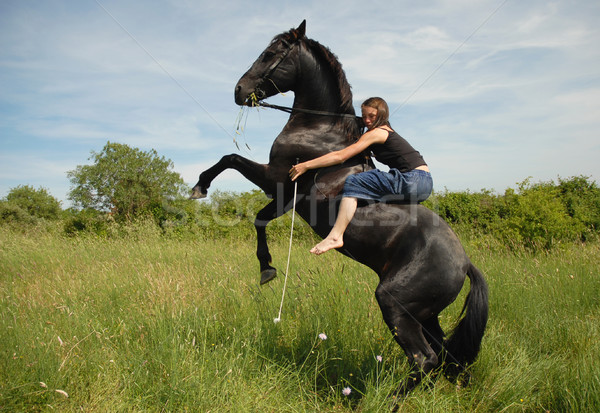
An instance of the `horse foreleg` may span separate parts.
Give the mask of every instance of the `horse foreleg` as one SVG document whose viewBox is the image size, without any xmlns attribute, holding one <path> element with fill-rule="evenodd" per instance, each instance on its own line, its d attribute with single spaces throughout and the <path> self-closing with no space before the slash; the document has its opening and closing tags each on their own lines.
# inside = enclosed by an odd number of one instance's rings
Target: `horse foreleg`
<svg viewBox="0 0 600 413">
<path fill-rule="evenodd" d="M 255 162 L 236 154 L 231 154 L 222 157 L 216 164 L 200 174 L 198 183 L 193 187 L 190 199 L 198 199 L 206 197 L 208 188 L 215 178 L 226 169 L 233 169 L 238 171 L 247 179 L 259 187 L 266 192 L 271 193 L 273 184 L 267 177 L 268 165 Z"/>
<path fill-rule="evenodd" d="M 266 227 L 269 222 L 277 217 L 276 211 L 277 209 L 276 201 L 273 200 L 258 212 L 254 223 L 257 235 L 257 250 L 256 254 L 259 261 L 261 277 L 260 286 L 270 281 L 276 277 L 276 269 L 270 265 L 272 258 L 269 251 L 266 236 Z"/>
<path fill-rule="evenodd" d="M 277 273 L 276 269 L 270 265 L 272 259 L 269 250 L 266 237 L 266 225 L 272 220 L 277 218 L 287 212 L 292 208 L 292 202 L 282 202 L 282 200 L 274 199 L 262 209 L 258 213 L 254 223 L 257 234 L 257 255 L 260 265 L 261 278 L 260 283 L 262 285 L 270 281 L 276 277 Z"/>
</svg>

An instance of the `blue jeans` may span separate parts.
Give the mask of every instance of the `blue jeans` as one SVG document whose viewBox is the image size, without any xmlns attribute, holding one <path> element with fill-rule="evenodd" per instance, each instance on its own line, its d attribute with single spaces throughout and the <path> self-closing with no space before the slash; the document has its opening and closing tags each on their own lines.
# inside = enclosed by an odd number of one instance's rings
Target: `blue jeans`
<svg viewBox="0 0 600 413">
<path fill-rule="evenodd" d="M 380 201 L 392 201 L 410 203 L 418 203 L 424 201 L 430 196 L 433 188 L 433 181 L 430 173 L 422 170 L 414 170 L 402 173 L 398 169 L 392 168 L 388 173 L 377 169 L 372 170 L 348 176 L 346 180 L 342 193 L 343 197 L 353 197 L 358 199 Z"/>
</svg>

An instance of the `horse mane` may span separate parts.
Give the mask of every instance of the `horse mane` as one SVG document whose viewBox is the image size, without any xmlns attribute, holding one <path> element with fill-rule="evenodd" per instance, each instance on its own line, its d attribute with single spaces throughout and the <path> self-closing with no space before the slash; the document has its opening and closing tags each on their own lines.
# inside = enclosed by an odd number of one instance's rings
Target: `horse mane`
<svg viewBox="0 0 600 413">
<path fill-rule="evenodd" d="M 311 39 L 305 38 L 304 41 L 308 48 L 319 55 L 329 66 L 334 74 L 334 75 L 337 80 L 340 93 L 340 110 L 344 113 L 355 113 L 353 108 L 351 87 L 347 79 L 341 64 L 338 59 L 330 50 L 330 49 Z"/>
<path fill-rule="evenodd" d="M 340 93 L 340 113 L 345 113 L 356 114 L 353 106 L 351 86 L 347 80 L 344 70 L 336 55 L 330 51 L 330 49 L 316 41 L 305 37 L 303 40 L 307 47 L 328 64 L 337 80 Z M 348 141 L 351 142 L 357 139 L 360 133 L 360 129 L 356 120 L 345 117 L 341 117 L 337 124 L 341 123 Z"/>
<path fill-rule="evenodd" d="M 337 81 L 340 94 L 340 102 L 339 113 L 350 114 L 356 114 L 353 106 L 351 86 L 347 80 L 344 70 L 336 55 L 327 47 L 314 40 L 304 36 L 298 40 L 304 42 L 307 48 L 312 51 L 315 56 L 328 65 Z M 341 124 L 346 136 L 347 141 L 352 142 L 358 138 L 360 134 L 361 128 L 359 124 L 356 120 L 341 116 L 336 124 Z M 297 38 L 293 28 L 288 32 L 283 33 L 273 39 L 274 41 L 278 39 L 283 38 L 289 41 L 293 41 Z"/>
</svg>

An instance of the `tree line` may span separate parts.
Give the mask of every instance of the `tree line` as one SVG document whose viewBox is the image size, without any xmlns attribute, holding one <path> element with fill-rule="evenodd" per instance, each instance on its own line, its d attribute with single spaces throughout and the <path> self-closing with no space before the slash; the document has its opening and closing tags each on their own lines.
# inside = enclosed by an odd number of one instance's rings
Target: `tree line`
<svg viewBox="0 0 600 413">
<path fill-rule="evenodd" d="M 256 214 L 269 200 L 260 190 L 239 193 L 214 191 L 208 200 L 196 201 L 187 199 L 189 190 L 180 175 L 172 170 L 174 163 L 157 154 L 155 150 L 144 151 L 121 144 L 108 142 L 100 153 L 92 152 L 90 158 L 91 164 L 78 166 L 66 174 L 72 184 L 68 197 L 74 206 L 67 209 L 44 188 L 36 189 L 28 185 L 12 188 L 6 197 L 0 200 L 0 225 L 10 226 L 24 230 L 31 227 L 50 227 L 70 236 L 85 234 L 107 237 L 118 236 L 125 227 L 142 222 L 168 236 L 214 238 L 245 238 L 254 236 L 253 220 Z M 529 178 L 500 194 L 490 190 L 453 192 L 447 190 L 435 192 L 424 204 L 445 219 L 461 237 L 495 248 L 546 250 L 564 243 L 597 241 L 600 227 L 600 189 L 594 181 L 584 175 L 554 181 L 533 183 Z M 269 224 L 268 233 L 271 238 L 285 237 L 289 236 L 290 214 L 285 215 Z M 315 240 L 315 235 L 303 221 L 296 220 L 295 237 Z"/>
</svg>

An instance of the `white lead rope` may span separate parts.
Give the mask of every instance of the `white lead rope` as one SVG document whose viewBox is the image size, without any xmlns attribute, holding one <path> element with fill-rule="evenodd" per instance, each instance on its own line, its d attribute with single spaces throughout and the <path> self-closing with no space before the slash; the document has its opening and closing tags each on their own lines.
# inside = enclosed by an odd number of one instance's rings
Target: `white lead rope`
<svg viewBox="0 0 600 413">
<path fill-rule="evenodd" d="M 273 320 L 275 324 L 281 321 L 282 308 L 284 300 L 289 270 L 290 261 L 293 236 L 294 223 L 297 191 L 297 181 L 295 181 L 294 186 L 294 191 L 292 213 L 292 218 L 289 243 L 288 256 L 285 275 L 284 284 L 282 294 L 281 304 L 280 305 L 278 317 Z"/>
</svg>

